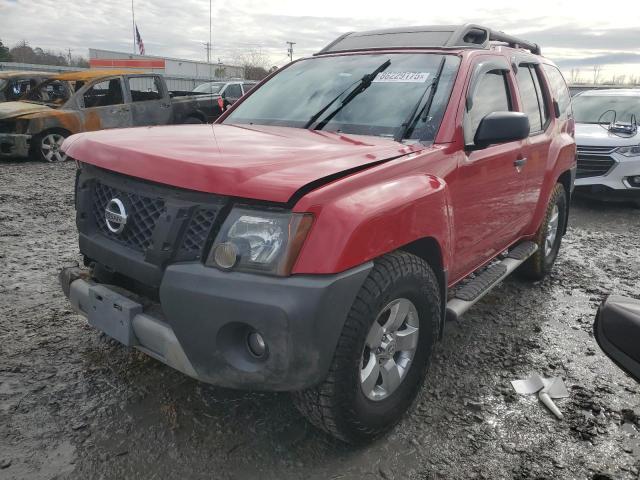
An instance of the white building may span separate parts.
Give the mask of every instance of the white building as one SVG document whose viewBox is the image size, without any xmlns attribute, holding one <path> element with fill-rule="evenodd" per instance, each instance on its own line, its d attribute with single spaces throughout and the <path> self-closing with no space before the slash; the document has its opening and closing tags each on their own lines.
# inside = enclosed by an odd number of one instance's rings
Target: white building
<svg viewBox="0 0 640 480">
<path fill-rule="evenodd" d="M 92 68 L 119 69 L 128 69 L 163 74 L 170 89 L 175 90 L 191 90 L 199 84 L 209 80 L 228 79 L 244 79 L 244 68 L 220 63 L 211 63 L 149 55 L 144 55 L 89 48 L 89 63 Z"/>
</svg>

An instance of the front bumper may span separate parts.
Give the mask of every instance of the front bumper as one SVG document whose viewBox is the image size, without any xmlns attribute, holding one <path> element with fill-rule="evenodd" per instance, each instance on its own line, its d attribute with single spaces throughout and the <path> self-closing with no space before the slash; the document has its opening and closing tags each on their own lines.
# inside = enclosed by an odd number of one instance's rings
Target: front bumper
<svg viewBox="0 0 640 480">
<path fill-rule="evenodd" d="M 31 135 L 23 134 L 0 134 L 0 158 L 19 157 L 26 157 L 29 155 Z"/>
<path fill-rule="evenodd" d="M 612 167 L 605 175 L 585 177 L 576 179 L 575 184 L 576 187 L 598 186 L 606 187 L 613 190 L 623 190 L 636 191 L 640 196 L 640 188 L 635 188 L 630 185 L 628 181 L 628 177 L 640 175 L 640 157 L 627 157 L 614 153 L 610 155 L 616 162 Z"/>
<path fill-rule="evenodd" d="M 180 263 L 166 267 L 159 291 L 160 305 L 152 304 L 120 288 L 97 283 L 88 276 L 88 271 L 77 268 L 64 269 L 60 276 L 63 290 L 76 310 L 87 317 L 90 323 L 122 342 L 138 349 L 193 378 L 224 387 L 261 390 L 299 390 L 318 384 L 326 377 L 346 317 L 358 291 L 372 267 L 371 262 L 335 275 L 295 276 L 280 278 L 234 272 L 224 272 L 195 263 Z M 265 358 L 255 358 L 247 347 L 247 335 L 254 331 L 261 333 L 267 346 Z"/>
</svg>

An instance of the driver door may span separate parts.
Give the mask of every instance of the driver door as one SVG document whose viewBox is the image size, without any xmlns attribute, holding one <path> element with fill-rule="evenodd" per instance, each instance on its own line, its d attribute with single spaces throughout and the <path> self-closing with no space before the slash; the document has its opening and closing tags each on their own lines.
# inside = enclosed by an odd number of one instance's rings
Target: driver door
<svg viewBox="0 0 640 480">
<path fill-rule="evenodd" d="M 488 60 L 476 65 L 469 89 L 463 123 L 466 150 L 460 158 L 457 177 L 452 192 L 452 200 L 454 204 L 454 256 L 456 260 L 451 273 L 451 279 L 455 281 L 469 274 L 505 249 L 517 239 L 526 225 L 527 217 L 524 213 L 523 194 L 525 177 L 520 174 L 519 161 L 523 159 L 523 140 L 492 145 L 481 149 L 474 147 L 473 140 L 481 120 L 489 113 L 515 110 L 512 83 L 509 66 L 503 59 L 499 62 Z"/>
</svg>

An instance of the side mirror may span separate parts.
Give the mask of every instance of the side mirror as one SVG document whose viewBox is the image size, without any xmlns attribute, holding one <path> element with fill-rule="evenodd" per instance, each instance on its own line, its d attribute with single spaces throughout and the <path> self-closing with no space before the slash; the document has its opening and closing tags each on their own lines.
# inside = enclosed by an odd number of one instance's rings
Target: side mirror
<svg viewBox="0 0 640 480">
<path fill-rule="evenodd" d="M 518 112 L 493 112 L 486 115 L 481 121 L 477 129 L 474 139 L 475 146 L 479 148 L 484 148 L 491 144 L 503 143 L 527 138 L 529 134 L 530 128 L 528 117 L 524 113 Z"/>
<path fill-rule="evenodd" d="M 601 305 L 596 316 L 594 327 L 594 335 L 599 346 L 610 359 L 637 381 L 640 381 L 640 300 L 611 295 Z"/>
</svg>

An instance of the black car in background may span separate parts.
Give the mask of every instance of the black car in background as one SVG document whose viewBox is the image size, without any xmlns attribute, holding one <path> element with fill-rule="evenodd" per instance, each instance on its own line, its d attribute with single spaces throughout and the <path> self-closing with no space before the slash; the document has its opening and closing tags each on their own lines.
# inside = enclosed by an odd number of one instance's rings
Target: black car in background
<svg viewBox="0 0 640 480">
<path fill-rule="evenodd" d="M 192 91 L 196 93 L 219 95 L 217 99 L 218 106 L 220 110 L 219 114 L 222 114 L 228 107 L 234 103 L 241 97 L 255 86 L 259 82 L 247 80 L 236 80 L 232 81 L 216 81 L 206 82 L 199 85 Z"/>
</svg>

